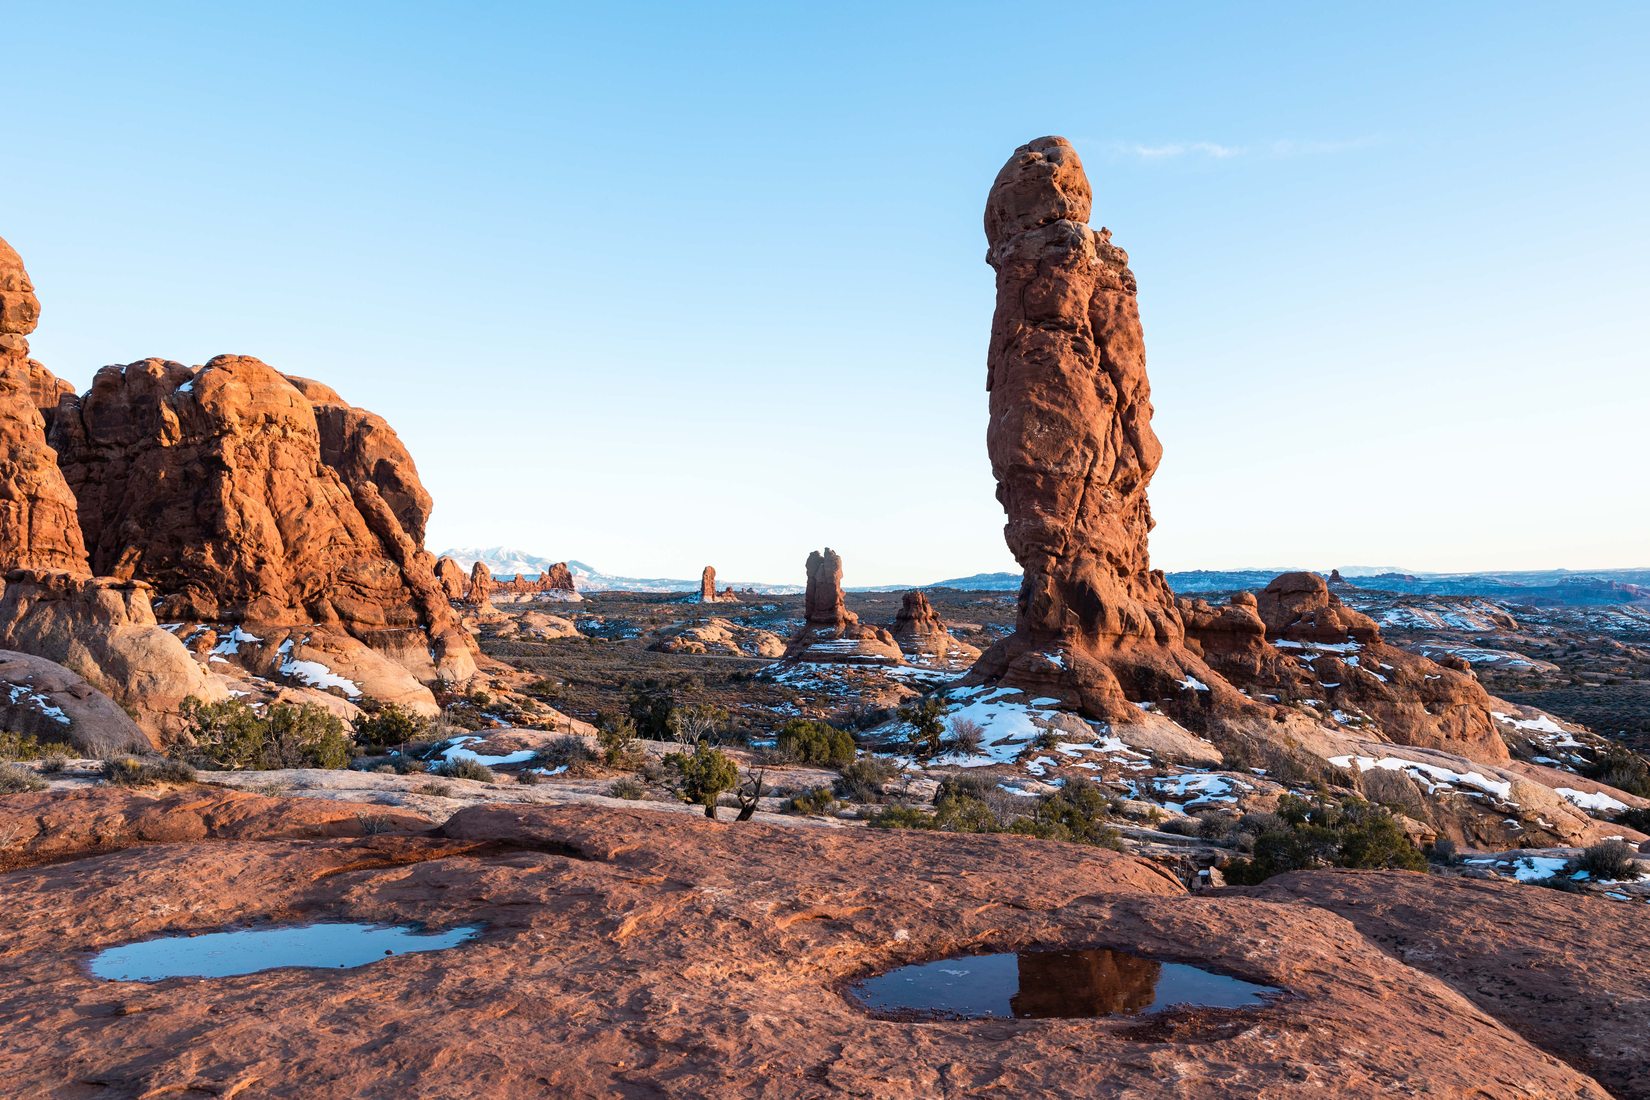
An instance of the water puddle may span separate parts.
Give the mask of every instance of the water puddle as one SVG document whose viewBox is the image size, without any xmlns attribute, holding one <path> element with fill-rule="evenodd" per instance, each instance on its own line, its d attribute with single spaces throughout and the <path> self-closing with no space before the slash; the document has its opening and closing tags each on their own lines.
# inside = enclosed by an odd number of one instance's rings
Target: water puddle
<svg viewBox="0 0 1650 1100">
<path fill-rule="evenodd" d="M 1233 1009 L 1261 1005 L 1282 990 L 1207 971 L 1190 965 L 1164 962 L 1116 950 L 1102 948 L 1066 951 L 1034 951 L 958 957 L 902 967 L 861 981 L 848 989 L 851 996 L 874 1014 L 896 1018 L 1088 1018 L 1119 1015 L 1142 1015 L 1177 1006 Z"/>
<path fill-rule="evenodd" d="M 357 967 L 395 955 L 443 950 L 474 939 L 483 930 L 481 925 L 465 925 L 441 932 L 429 932 L 416 925 L 396 926 L 353 923 L 320 923 L 308 925 L 168 936 L 105 949 L 89 963 L 92 976 L 108 980 L 155 982 L 178 977 L 227 977 L 286 967 L 341 968 Z"/>
</svg>

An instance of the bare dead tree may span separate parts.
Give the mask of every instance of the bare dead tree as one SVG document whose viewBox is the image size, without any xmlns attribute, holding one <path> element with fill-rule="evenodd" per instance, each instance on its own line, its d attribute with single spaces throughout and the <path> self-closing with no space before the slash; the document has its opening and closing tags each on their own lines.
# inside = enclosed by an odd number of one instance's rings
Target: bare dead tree
<svg viewBox="0 0 1650 1100">
<path fill-rule="evenodd" d="M 740 808 L 735 820 L 740 822 L 750 820 L 754 814 L 765 791 L 765 769 L 761 769 L 746 773 L 736 795 Z"/>
</svg>

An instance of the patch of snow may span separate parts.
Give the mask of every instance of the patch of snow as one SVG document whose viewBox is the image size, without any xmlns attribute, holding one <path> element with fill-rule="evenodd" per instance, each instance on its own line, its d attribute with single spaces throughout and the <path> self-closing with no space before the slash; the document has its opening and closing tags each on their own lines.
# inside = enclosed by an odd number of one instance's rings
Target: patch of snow
<svg viewBox="0 0 1650 1100">
<path fill-rule="evenodd" d="M 1492 795 L 1506 802 L 1510 802 L 1511 781 L 1499 781 L 1491 779 L 1476 771 L 1462 773 L 1440 766 L 1393 757 L 1377 759 L 1366 756 L 1343 755 L 1329 758 L 1329 763 L 1339 768 L 1350 768 L 1355 762 L 1359 772 L 1377 769 L 1406 772 L 1430 794 L 1439 785 L 1470 787 Z"/>
<path fill-rule="evenodd" d="M 1613 813 L 1628 809 L 1626 804 L 1602 792 L 1587 792 L 1565 787 L 1554 788 L 1556 793 L 1581 809 L 1591 812 L 1600 812 Z"/>
<path fill-rule="evenodd" d="M 335 674 L 326 666 L 318 661 L 293 659 L 290 656 L 280 664 L 278 671 L 283 675 L 297 677 L 310 686 L 322 689 L 336 687 L 352 698 L 360 696 L 361 692 L 359 687 L 355 682 Z"/>
</svg>

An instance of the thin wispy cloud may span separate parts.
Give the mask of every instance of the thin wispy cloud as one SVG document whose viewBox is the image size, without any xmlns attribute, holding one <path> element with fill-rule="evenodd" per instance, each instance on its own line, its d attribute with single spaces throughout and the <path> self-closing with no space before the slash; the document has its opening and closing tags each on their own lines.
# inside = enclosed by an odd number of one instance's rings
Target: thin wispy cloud
<svg viewBox="0 0 1650 1100">
<path fill-rule="evenodd" d="M 1373 135 L 1350 139 L 1332 140 L 1311 140 L 1279 139 L 1266 142 L 1242 145 L 1205 141 L 1184 141 L 1153 143 L 1112 141 L 1105 145 L 1113 157 L 1145 161 L 1162 161 L 1182 159 L 1228 160 L 1242 158 L 1286 159 L 1296 157 L 1334 154 L 1370 146 L 1378 140 Z"/>
</svg>

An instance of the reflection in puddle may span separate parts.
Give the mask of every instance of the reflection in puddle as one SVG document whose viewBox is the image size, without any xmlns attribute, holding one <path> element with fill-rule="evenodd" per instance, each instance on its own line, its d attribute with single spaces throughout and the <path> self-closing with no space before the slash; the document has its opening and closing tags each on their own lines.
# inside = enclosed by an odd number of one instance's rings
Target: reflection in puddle
<svg viewBox="0 0 1650 1100">
<path fill-rule="evenodd" d="M 959 957 L 903 967 L 856 983 L 849 992 L 873 1013 L 897 1016 L 1055 1018 L 1079 1018 L 1150 1013 L 1173 1006 L 1239 1008 L 1264 1004 L 1267 996 L 1282 991 L 1184 964 L 1166 963 L 1109 948 L 1068 951 L 1036 951 Z"/>
<path fill-rule="evenodd" d="M 94 977 L 119 981 L 160 981 L 177 977 L 227 977 L 286 967 L 353 968 L 394 955 L 442 950 L 471 940 L 482 932 L 482 925 L 461 926 L 442 932 L 425 932 L 418 926 L 392 926 L 354 923 L 320 923 L 311 925 L 170 936 L 104 949 L 89 963 Z"/>
</svg>

